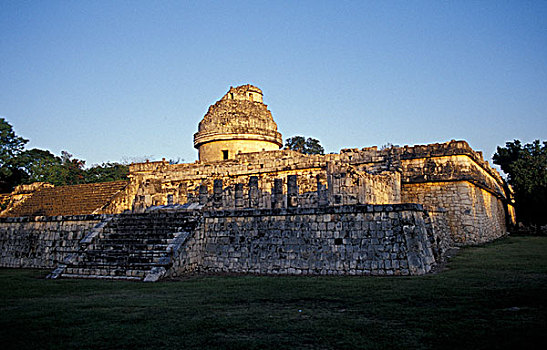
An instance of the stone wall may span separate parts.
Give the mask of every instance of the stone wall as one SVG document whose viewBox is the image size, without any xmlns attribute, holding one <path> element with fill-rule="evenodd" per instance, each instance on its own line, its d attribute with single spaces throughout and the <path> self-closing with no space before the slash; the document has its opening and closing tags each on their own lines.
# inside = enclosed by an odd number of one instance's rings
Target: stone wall
<svg viewBox="0 0 547 350">
<path fill-rule="evenodd" d="M 434 256 L 437 262 L 442 260 L 448 250 L 453 244 L 450 228 L 447 218 L 447 211 L 443 208 L 430 208 L 424 212 L 424 219 L 428 227 L 431 231 L 431 237 L 430 239 Z"/>
<path fill-rule="evenodd" d="M 426 209 L 441 207 L 446 209 L 446 216 L 454 244 L 459 245 L 477 244 L 487 242 L 505 235 L 507 231 L 505 221 L 504 205 L 502 201 L 491 193 L 467 181 L 441 182 L 433 182 L 409 184 L 403 184 L 402 199 L 410 202 L 423 203 Z"/>
<path fill-rule="evenodd" d="M 417 275 L 429 272 L 435 263 L 433 244 L 435 239 L 430 221 L 420 205 L 412 204 L 393 205 L 364 205 L 312 208 L 207 211 L 203 213 L 203 225 L 187 242 L 172 273 L 174 275 L 197 271 L 210 273 L 293 274 L 302 275 Z M 447 237 L 438 237 L 439 242 Z M 441 226 L 442 222 L 438 221 L 436 225 Z"/>
<path fill-rule="evenodd" d="M 251 177 L 258 177 L 259 192 L 264 196 L 253 208 L 271 208 L 270 200 L 276 179 L 283 179 L 283 194 L 287 195 L 287 176 L 296 175 L 300 207 L 312 207 L 320 204 L 317 195 L 321 189 L 326 191 L 328 205 L 396 203 L 400 203 L 400 176 L 394 163 L 388 161 L 391 157 L 388 151 L 370 150 L 354 153 L 319 155 L 306 155 L 288 150 L 276 151 L 250 153 L 237 155 L 236 159 L 218 162 L 169 165 L 166 161 L 135 164 L 130 166 L 131 185 L 137 188 L 132 208 L 123 207 L 123 209 L 136 209 L 159 205 L 165 205 L 169 203 L 180 204 L 197 202 L 201 185 L 205 185 L 209 194 L 213 193 L 213 181 L 221 179 L 227 191 L 233 193 L 236 185 L 242 184 L 246 195 Z"/>
<path fill-rule="evenodd" d="M 378 173 L 372 174 L 366 171 L 361 171 L 356 168 L 357 167 L 337 162 L 329 162 L 327 165 L 327 173 L 328 193 L 327 202 L 331 205 L 375 204 L 388 204 L 401 203 L 401 197 L 400 193 L 401 183 L 401 174 L 397 171 L 383 171 Z"/>
<path fill-rule="evenodd" d="M 94 204 L 90 199 L 110 184 L 66 186 L 67 192 L 62 188 L 41 188 L 32 193 L 22 193 L 20 197 L 10 196 L 18 204 L 18 212 L 6 210 L 7 215 L 37 215 L 50 206 L 73 211 L 61 213 L 56 209 L 48 215 L 63 215 L 81 212 L 114 214 L 129 210 L 139 212 L 153 206 L 178 205 L 194 208 L 199 205 L 207 210 L 252 208 L 269 209 L 295 207 L 308 208 L 360 204 L 419 203 L 431 208 L 442 207 L 446 209 L 455 244 L 472 244 L 488 241 L 506 233 L 506 219 L 514 223 L 514 213 L 511 203 L 511 191 L 494 169 L 463 141 L 452 141 L 442 144 L 396 147 L 381 149 L 374 147 L 359 149 L 344 149 L 339 154 L 307 155 L 287 150 L 238 154 L 235 159 L 215 162 L 198 162 L 186 164 L 170 164 L 166 161 L 135 164 L 130 165 L 129 183 L 119 183 L 120 188 L 108 195 L 97 196 L 101 201 Z M 76 189 L 88 188 L 90 196 L 80 196 L 85 191 Z M 222 184 L 220 190 L 214 187 L 220 180 Z M 79 195 L 70 195 L 76 191 Z"/>
<path fill-rule="evenodd" d="M 448 238 L 448 231 L 442 220 L 433 213 L 425 212 L 420 205 L 412 204 L 392 205 L 363 205 L 310 208 L 221 210 L 193 211 L 167 211 L 115 216 L 126 219 L 123 225 L 119 221 L 111 221 L 112 215 L 94 215 L 55 217 L 0 218 L 0 267 L 15 267 L 54 268 L 61 262 L 66 263 L 68 256 L 78 256 L 84 237 L 91 242 L 90 233 L 96 232 L 94 244 L 88 246 L 96 250 L 106 233 L 96 228 L 125 229 L 130 226 L 137 229 L 144 219 L 163 218 L 159 226 L 147 226 L 137 233 L 146 239 L 146 231 L 155 238 L 160 232 L 177 232 L 181 220 L 191 216 L 196 223 L 192 232 L 188 232 L 177 248 L 171 248 L 175 264 L 167 274 L 173 276 L 188 273 L 223 273 L 337 275 L 419 275 L 429 272 L 441 257 Z M 124 232 L 113 231 L 118 236 Z"/>
<path fill-rule="evenodd" d="M 34 217 L 0 218 L 0 267 L 53 268 L 59 262 L 63 260 L 70 254 L 75 253 L 78 249 L 78 242 L 84 237 L 87 232 L 101 222 L 106 217 L 103 215 L 80 215 L 76 216 Z"/>
<path fill-rule="evenodd" d="M 473 151 L 465 141 L 452 141 L 448 143 L 399 148 L 402 175 L 401 182 L 402 183 L 401 198 L 402 202 L 414 202 L 422 204 L 428 209 L 439 207 L 446 209 L 446 216 L 452 235 L 452 240 L 455 245 L 463 245 L 483 243 L 490 241 L 505 235 L 507 230 L 506 223 L 514 223 L 514 213 L 511 201 L 511 190 L 506 185 L 497 171 L 491 167 L 482 157 L 482 153 Z"/>
<path fill-rule="evenodd" d="M 225 159 L 233 159 L 240 153 L 256 152 L 261 150 L 266 151 L 279 150 L 280 147 L 276 144 L 272 142 L 253 139 L 244 139 L 241 134 L 238 139 L 232 139 L 216 141 L 213 141 L 205 143 L 199 147 L 199 159 L 205 159 L 210 162 L 217 161 L 221 161 Z M 219 135 L 213 135 L 214 137 L 219 138 Z M 256 138 L 260 138 L 259 134 Z"/>
</svg>

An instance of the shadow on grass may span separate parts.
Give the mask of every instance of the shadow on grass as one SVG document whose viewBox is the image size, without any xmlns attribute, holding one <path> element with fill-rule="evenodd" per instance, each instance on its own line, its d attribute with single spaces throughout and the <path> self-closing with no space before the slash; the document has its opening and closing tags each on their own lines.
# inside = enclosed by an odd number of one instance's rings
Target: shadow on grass
<svg viewBox="0 0 547 350">
<path fill-rule="evenodd" d="M 547 313 L 547 237 L 511 237 L 483 246 L 462 249 L 447 265 L 447 270 L 437 274 L 418 277 L 310 277 L 200 276 L 178 281 L 150 284 L 115 281 L 77 280 L 44 280 L 48 271 L 0 269 L 0 343 L 4 349 L 75 349 L 192 348 L 280 348 L 453 349 L 522 348 L 546 345 Z"/>
</svg>

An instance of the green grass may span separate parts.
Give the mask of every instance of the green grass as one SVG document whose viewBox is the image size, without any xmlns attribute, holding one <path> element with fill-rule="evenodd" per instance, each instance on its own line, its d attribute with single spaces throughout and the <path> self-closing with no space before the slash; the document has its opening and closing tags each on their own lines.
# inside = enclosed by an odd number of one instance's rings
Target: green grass
<svg viewBox="0 0 547 350">
<path fill-rule="evenodd" d="M 446 270 L 438 274 L 416 277 L 283 277 L 227 276 L 194 277 L 184 280 L 152 284 L 88 280 L 43 280 L 48 271 L 0 269 L 0 348 L 5 349 L 90 349 L 179 348 L 293 348 L 441 349 L 545 348 L 547 341 L 547 237 L 512 237 L 483 246 L 463 249 L 448 264 Z"/>
</svg>

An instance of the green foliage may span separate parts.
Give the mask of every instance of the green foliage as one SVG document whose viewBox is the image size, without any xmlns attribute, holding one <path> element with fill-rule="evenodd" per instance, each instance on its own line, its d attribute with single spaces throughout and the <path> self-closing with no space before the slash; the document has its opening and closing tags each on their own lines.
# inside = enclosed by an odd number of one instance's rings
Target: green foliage
<svg viewBox="0 0 547 350">
<path fill-rule="evenodd" d="M 22 174 L 18 170 L 14 162 L 15 157 L 20 154 L 28 140 L 25 139 L 16 135 L 11 125 L 4 118 L 0 118 L 0 192 L 8 192 L 12 190 L 14 186 L 20 183 Z"/>
<path fill-rule="evenodd" d="M 294 137 L 286 138 L 285 149 L 289 149 L 295 151 L 306 154 L 324 154 L 324 148 L 320 144 L 319 140 L 312 138 L 306 138 L 302 136 L 292 136 Z"/>
<path fill-rule="evenodd" d="M 84 169 L 85 161 L 74 158 L 70 153 L 63 151 L 60 158 L 47 151 L 36 149 L 22 152 L 17 161 L 18 166 L 24 171 L 25 175 L 24 183 L 43 182 L 47 182 L 57 186 L 114 181 L 127 179 L 128 171 L 128 166 L 117 163 L 105 163 L 101 165 L 96 165 L 88 169 Z"/>
<path fill-rule="evenodd" d="M 515 192 L 515 204 L 518 220 L 526 224 L 543 225 L 547 223 L 547 216 L 546 212 L 547 204 L 547 140 L 542 143 L 538 140 L 528 144 L 522 145 L 518 139 L 512 142 L 507 142 L 505 147 L 498 147 L 496 152 L 493 157 L 493 163 L 500 165 L 501 169 L 506 173 L 508 182 L 513 188 Z"/>
<path fill-rule="evenodd" d="M 11 192 L 16 185 L 38 182 L 47 182 L 56 186 L 125 180 L 128 174 L 128 166 L 117 163 L 106 163 L 85 169 L 85 161 L 73 157 L 73 155 L 65 151 L 61 151 L 61 158 L 46 150 L 36 149 L 24 150 L 24 145 L 29 141 L 15 134 L 12 127 L 4 118 L 0 118 L 0 193 Z"/>
<path fill-rule="evenodd" d="M 16 159 L 15 161 L 19 169 L 21 169 L 25 174 L 22 182 L 28 184 L 35 182 L 46 182 L 54 184 L 58 184 L 57 178 L 62 166 L 62 162 L 61 158 L 54 155 L 50 152 L 46 150 L 36 149 L 24 150 Z"/>
<path fill-rule="evenodd" d="M 20 153 L 23 149 L 28 140 L 25 139 L 16 135 L 12 127 L 4 118 L 0 118 L 0 170 L 10 164 L 10 160 Z"/>
<path fill-rule="evenodd" d="M 101 165 L 97 165 L 85 171 L 85 183 L 93 183 L 114 181 L 127 179 L 127 177 L 129 170 L 127 165 L 116 163 L 104 163 Z"/>
<path fill-rule="evenodd" d="M 547 347 L 547 237 L 511 237 L 484 246 L 464 248 L 450 261 L 447 270 L 436 274 L 412 277 L 302 276 L 194 276 L 179 280 L 152 284 L 102 280 L 45 280 L 48 270 L 0 269 L 0 343 L 4 349 L 176 349 L 180 348 L 229 349 L 539 349 Z"/>
<path fill-rule="evenodd" d="M 85 170 L 84 172 L 85 161 L 73 158 L 72 154 L 62 150 L 61 154 L 62 166 L 59 170 L 60 185 L 72 185 L 85 183 Z"/>
</svg>

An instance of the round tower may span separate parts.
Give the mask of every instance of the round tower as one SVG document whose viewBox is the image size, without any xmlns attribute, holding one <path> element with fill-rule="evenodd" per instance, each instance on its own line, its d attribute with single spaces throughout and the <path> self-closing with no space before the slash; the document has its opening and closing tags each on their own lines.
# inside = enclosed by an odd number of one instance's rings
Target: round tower
<svg viewBox="0 0 547 350">
<path fill-rule="evenodd" d="M 236 153 L 244 153 L 277 150 L 283 146 L 282 136 L 277 130 L 277 125 L 274 121 L 271 113 L 263 102 L 263 95 L 260 89 L 250 84 L 232 88 L 218 101 L 209 107 L 208 111 L 199 125 L 198 132 L 194 134 L 194 146 L 199 152 L 199 160 L 203 162 L 216 161 L 235 158 Z"/>
</svg>

